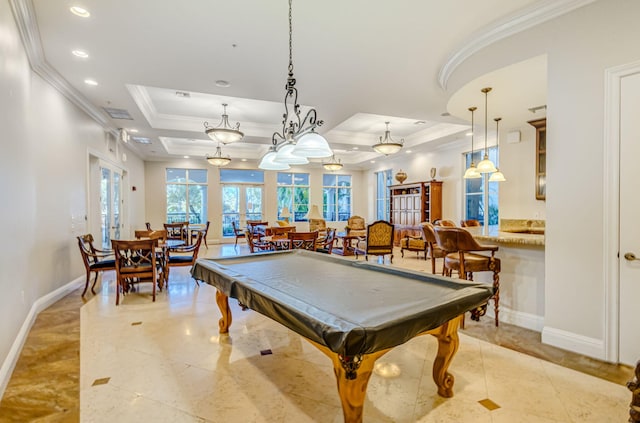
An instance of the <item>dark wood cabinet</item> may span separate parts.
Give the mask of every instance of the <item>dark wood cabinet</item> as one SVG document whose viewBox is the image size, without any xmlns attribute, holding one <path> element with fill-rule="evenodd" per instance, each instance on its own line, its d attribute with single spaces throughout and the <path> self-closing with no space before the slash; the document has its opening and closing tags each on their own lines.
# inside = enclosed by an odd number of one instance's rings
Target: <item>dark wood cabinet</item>
<svg viewBox="0 0 640 423">
<path fill-rule="evenodd" d="M 394 226 L 394 245 L 399 246 L 401 239 L 407 236 L 421 236 L 422 234 L 420 223 L 426 221 L 432 222 L 442 218 L 442 181 L 433 181 L 394 185 L 390 186 L 390 219 Z"/>
<path fill-rule="evenodd" d="M 536 128 L 536 161 L 535 184 L 535 193 L 536 199 L 542 200 L 546 200 L 546 118 L 540 119 L 527 122 Z"/>
</svg>

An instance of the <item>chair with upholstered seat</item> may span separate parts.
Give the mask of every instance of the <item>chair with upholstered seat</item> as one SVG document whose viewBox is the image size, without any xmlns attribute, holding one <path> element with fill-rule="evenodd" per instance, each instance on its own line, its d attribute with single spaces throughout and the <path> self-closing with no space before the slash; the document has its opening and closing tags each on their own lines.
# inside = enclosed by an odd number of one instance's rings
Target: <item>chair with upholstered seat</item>
<svg viewBox="0 0 640 423">
<path fill-rule="evenodd" d="M 383 220 L 379 220 L 367 226 L 366 233 L 366 244 L 364 252 L 365 260 L 368 260 L 368 255 L 384 256 L 388 254 L 390 255 L 390 262 L 392 263 L 394 255 L 393 254 L 393 242 L 394 228 L 393 224 Z M 357 260 L 359 252 L 357 248 L 355 252 Z"/>
<path fill-rule="evenodd" d="M 481 226 L 479 221 L 475 219 L 470 219 L 466 220 L 462 220 L 461 223 L 461 227 L 474 227 Z"/>
<path fill-rule="evenodd" d="M 234 234 L 235 240 L 235 246 L 237 246 L 238 239 L 243 239 L 245 238 L 245 234 L 243 230 L 241 229 L 236 221 L 231 222 Z"/>
<path fill-rule="evenodd" d="M 447 219 L 439 219 L 434 222 L 434 226 L 447 227 L 457 227 L 456 223 L 454 221 Z"/>
<path fill-rule="evenodd" d="M 172 240 L 178 240 L 187 241 L 186 237 L 189 223 L 187 222 L 174 222 L 172 223 L 165 223 L 164 228 L 167 232 L 167 239 Z"/>
<path fill-rule="evenodd" d="M 400 241 L 401 251 L 401 255 L 404 259 L 404 251 L 415 251 L 418 259 L 420 252 L 424 253 L 424 259 L 427 260 L 427 251 L 429 247 L 427 242 L 421 230 L 419 236 L 406 234 Z"/>
<path fill-rule="evenodd" d="M 360 216 L 355 215 L 350 217 L 347 222 L 347 233 L 352 236 L 356 236 L 365 237 L 367 233 L 367 227 L 365 221 L 365 219 Z"/>
<path fill-rule="evenodd" d="M 90 291 L 95 294 L 94 288 L 97 281 L 98 275 L 101 272 L 109 270 L 115 270 L 115 263 L 114 252 L 111 250 L 104 250 L 96 249 L 93 245 L 94 238 L 91 234 L 88 234 L 77 237 L 79 246 L 86 272 L 86 281 L 82 296 L 84 296 L 88 288 L 91 273 L 95 272 L 95 278 Z"/>
<path fill-rule="evenodd" d="M 192 245 L 173 247 L 169 249 L 167 259 L 167 268 L 166 283 L 168 284 L 170 271 L 171 267 L 175 267 L 192 266 L 197 259 L 200 247 L 205 235 L 205 231 L 198 231 L 197 234 L 196 241 Z"/>
<path fill-rule="evenodd" d="M 127 294 L 134 283 L 148 282 L 152 282 L 152 298 L 155 303 L 156 296 L 156 287 L 158 284 L 158 273 L 156 249 L 158 243 L 158 239 L 146 239 L 142 240 L 129 241 L 119 240 L 112 240 L 113 249 L 115 253 L 116 282 L 116 305 L 119 305 L 120 293 Z"/>
<path fill-rule="evenodd" d="M 434 227 L 435 230 L 438 246 L 447 253 L 444 259 L 445 274 L 451 277 L 452 271 L 456 271 L 460 279 L 473 280 L 473 273 L 487 271 L 493 273 L 493 284 L 494 293 L 493 298 L 494 302 L 495 326 L 499 326 L 499 289 L 500 285 L 499 274 L 501 266 L 500 259 L 495 257 L 495 253 L 498 249 L 498 246 L 492 245 L 482 245 L 478 243 L 468 231 L 462 228 L 444 227 Z M 472 320 L 478 320 L 486 312 L 486 304 L 472 311 Z M 489 252 L 490 255 L 477 254 L 478 252 Z"/>
<path fill-rule="evenodd" d="M 289 249 L 303 249 L 312 251 L 316 251 L 316 242 L 318 238 L 318 234 L 317 230 L 312 232 L 288 232 L 287 235 L 289 242 Z"/>
<path fill-rule="evenodd" d="M 428 245 L 427 254 L 431 261 L 432 267 L 432 273 L 435 274 L 436 272 L 436 258 L 443 258 L 446 256 L 446 252 L 440 248 L 437 242 L 436 234 L 433 225 L 429 222 L 424 222 L 420 225 L 422 226 L 423 236 Z M 443 275 L 445 270 L 443 265 L 442 273 Z"/>
<path fill-rule="evenodd" d="M 335 243 L 336 237 L 336 228 L 327 228 L 326 235 L 323 240 L 318 239 L 316 242 L 316 251 L 327 254 L 331 254 Z"/>
<path fill-rule="evenodd" d="M 245 231 L 245 236 L 251 253 L 261 252 L 268 251 L 275 251 L 274 244 L 263 241 L 260 239 L 256 238 L 248 227 Z"/>
<path fill-rule="evenodd" d="M 262 237 L 266 236 L 266 229 L 268 226 L 268 221 L 247 220 L 247 229 L 249 229 L 252 235 L 254 240 L 260 241 Z"/>
<path fill-rule="evenodd" d="M 192 243 L 193 240 L 197 239 L 198 235 L 201 231 L 203 235 L 202 238 L 206 248 L 208 249 L 207 241 L 207 237 L 208 231 L 210 225 L 210 221 L 207 221 L 203 228 L 202 227 L 194 228 L 190 229 L 190 242 Z"/>
</svg>

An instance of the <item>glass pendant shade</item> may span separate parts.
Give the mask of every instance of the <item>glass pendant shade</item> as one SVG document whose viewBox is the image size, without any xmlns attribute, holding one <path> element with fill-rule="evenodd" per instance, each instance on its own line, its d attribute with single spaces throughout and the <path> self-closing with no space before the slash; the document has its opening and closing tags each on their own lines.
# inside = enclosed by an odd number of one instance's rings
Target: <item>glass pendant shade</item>
<svg viewBox="0 0 640 423">
<path fill-rule="evenodd" d="M 234 126 L 229 125 L 228 116 L 226 113 L 227 104 L 223 104 L 224 109 L 221 122 L 217 127 L 209 126 L 208 122 L 204 122 L 205 132 L 212 140 L 227 144 L 239 141 L 243 138 L 244 134 L 239 130 L 240 124 L 238 123 Z"/>
<path fill-rule="evenodd" d="M 474 163 L 471 163 L 470 167 L 466 170 L 464 175 L 464 179 L 474 179 L 481 178 L 482 176 L 478 171 Z"/>
<path fill-rule="evenodd" d="M 498 168 L 496 171 L 497 172 L 492 173 L 489 179 L 489 182 L 504 182 L 507 180 L 506 179 L 503 174 Z"/>
<path fill-rule="evenodd" d="M 330 161 L 325 163 L 323 163 L 323 167 L 327 170 L 332 171 L 336 171 L 342 169 L 343 165 L 340 161 L 340 160 L 335 158 L 335 155 L 332 155 L 332 157 Z"/>
<path fill-rule="evenodd" d="M 334 155 L 328 143 L 324 137 L 313 131 L 311 131 L 300 137 L 292 151 L 293 155 L 309 158 L 325 158 Z"/>
<path fill-rule="evenodd" d="M 478 163 L 477 168 L 478 172 L 481 173 L 492 173 L 497 171 L 497 170 L 493 162 L 489 159 L 488 155 L 485 154 L 485 155 L 482 161 Z"/>
<path fill-rule="evenodd" d="M 298 156 L 291 154 L 295 147 L 295 144 L 290 143 L 286 144 L 279 148 L 276 155 L 273 160 L 274 162 L 278 163 L 282 163 L 292 165 L 301 165 L 308 164 L 309 162 L 306 157 Z"/>
<path fill-rule="evenodd" d="M 215 155 L 213 156 L 207 156 L 206 159 L 211 165 L 218 166 L 225 166 L 227 165 L 231 162 L 231 158 L 229 156 L 223 157 L 221 151 L 220 146 L 217 146 Z"/>
<path fill-rule="evenodd" d="M 289 165 L 285 163 L 278 163 L 273 160 L 277 154 L 273 145 L 268 152 L 263 156 L 258 167 L 264 170 L 286 170 L 291 169 Z"/>
</svg>

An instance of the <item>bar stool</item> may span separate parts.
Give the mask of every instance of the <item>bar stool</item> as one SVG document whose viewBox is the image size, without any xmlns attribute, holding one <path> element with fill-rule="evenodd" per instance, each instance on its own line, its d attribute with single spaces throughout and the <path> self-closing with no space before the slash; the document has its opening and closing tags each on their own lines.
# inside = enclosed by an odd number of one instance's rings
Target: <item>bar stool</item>
<svg viewBox="0 0 640 423">
<path fill-rule="evenodd" d="M 495 325 L 499 327 L 499 289 L 500 285 L 499 274 L 501 266 L 500 259 L 495 257 L 495 253 L 498 249 L 498 246 L 492 245 L 483 245 L 479 244 L 468 231 L 462 228 L 452 227 L 441 227 L 435 226 L 435 230 L 438 246 L 446 252 L 444 260 L 444 271 L 447 276 L 451 276 L 453 270 L 458 272 L 459 278 L 473 281 L 473 272 L 489 271 L 493 273 L 493 285 L 494 293 L 493 297 L 494 303 Z M 472 320 L 479 321 L 480 316 L 486 314 L 486 304 L 472 311 Z M 490 256 L 480 254 L 476 254 L 483 251 L 491 252 Z"/>
</svg>

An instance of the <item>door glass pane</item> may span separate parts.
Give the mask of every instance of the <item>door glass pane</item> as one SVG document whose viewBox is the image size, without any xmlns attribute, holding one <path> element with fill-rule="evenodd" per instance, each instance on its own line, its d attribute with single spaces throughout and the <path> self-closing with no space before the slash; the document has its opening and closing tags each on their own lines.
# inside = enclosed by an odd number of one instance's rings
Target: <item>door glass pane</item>
<svg viewBox="0 0 640 423">
<path fill-rule="evenodd" d="M 309 200 L 309 187 L 294 187 L 294 221 L 307 221 L 308 208 Z"/>
<path fill-rule="evenodd" d="M 121 221 L 121 206 L 120 208 L 121 200 L 121 175 L 115 171 L 113 174 L 113 226 L 113 239 L 120 239 Z"/>
<path fill-rule="evenodd" d="M 169 223 L 176 222 L 184 222 L 186 219 L 186 185 L 176 184 L 167 184 L 167 220 Z"/>
<path fill-rule="evenodd" d="M 335 201 L 336 197 L 336 188 L 323 188 L 323 215 L 325 220 L 330 221 L 337 221 L 336 210 L 336 205 Z"/>
<path fill-rule="evenodd" d="M 349 175 L 337 175 L 337 182 L 338 186 L 350 187 L 351 185 L 351 176 Z"/>
<path fill-rule="evenodd" d="M 234 234 L 231 222 L 235 221 L 238 227 L 244 227 L 244 222 L 240 222 L 240 210 L 239 206 L 240 198 L 239 186 L 222 185 L 222 201 L 223 209 L 222 224 L 223 236 L 233 236 Z"/>
<path fill-rule="evenodd" d="M 262 187 L 245 187 L 245 200 L 246 220 L 262 220 Z"/>
<path fill-rule="evenodd" d="M 189 185 L 189 194 L 188 198 L 189 204 L 189 223 L 194 224 L 205 224 L 207 217 L 207 185 Z"/>
<path fill-rule="evenodd" d="M 343 188 L 338 188 L 338 221 L 347 221 L 351 214 L 351 199 L 350 195 L 351 193 L 351 189 Z"/>
<path fill-rule="evenodd" d="M 105 168 L 101 168 L 101 184 L 100 193 L 101 215 L 101 233 L 102 249 L 111 249 L 110 227 L 111 223 L 111 171 Z"/>
<path fill-rule="evenodd" d="M 337 175 L 329 174 L 323 174 L 323 186 L 333 186 L 337 185 Z"/>
</svg>

